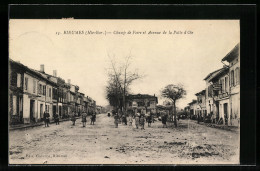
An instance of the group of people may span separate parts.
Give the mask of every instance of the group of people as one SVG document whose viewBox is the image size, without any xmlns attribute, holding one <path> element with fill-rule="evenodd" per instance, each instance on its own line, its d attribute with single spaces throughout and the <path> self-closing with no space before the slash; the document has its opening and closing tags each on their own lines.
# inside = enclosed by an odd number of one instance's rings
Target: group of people
<svg viewBox="0 0 260 171">
<path fill-rule="evenodd" d="M 144 130 L 145 120 L 148 124 L 148 127 L 151 127 L 151 123 L 154 122 L 153 116 L 152 114 L 148 114 L 146 117 L 144 114 L 137 113 L 134 117 L 131 113 L 128 117 L 128 119 L 124 114 L 120 116 L 118 113 L 114 113 L 113 116 L 114 114 L 114 123 L 116 128 L 118 128 L 118 124 L 122 122 L 123 123 L 126 125 L 127 125 L 127 121 L 131 127 L 132 126 L 133 120 L 134 118 L 135 122 L 135 125 L 138 130 L 140 124 L 142 130 L 143 128 Z"/>
<path fill-rule="evenodd" d="M 50 121 L 50 114 L 48 112 L 44 112 L 43 116 L 44 124 L 45 122 L 45 127 L 49 127 Z M 82 114 L 82 121 L 83 127 L 86 127 L 87 117 L 87 113 L 84 111 Z M 71 117 L 72 125 L 75 126 L 76 118 L 76 113 L 74 112 L 73 111 Z M 91 125 L 95 125 L 94 124 L 96 120 L 96 115 L 95 111 L 92 115 L 91 113 Z M 59 125 L 59 116 L 58 114 L 54 114 L 54 122 L 57 124 L 55 125 Z"/>
<path fill-rule="evenodd" d="M 82 118 L 81 117 L 82 120 L 81 121 L 83 125 L 83 127 L 86 127 L 87 119 L 87 113 L 84 111 L 81 116 Z M 94 125 L 94 124 L 96 120 L 96 113 L 94 113 L 96 112 L 92 113 L 90 119 L 91 119 L 91 123 L 89 124 L 93 125 Z M 76 119 L 76 115 L 74 111 L 71 118 L 72 124 L 74 127 L 75 125 Z"/>
</svg>

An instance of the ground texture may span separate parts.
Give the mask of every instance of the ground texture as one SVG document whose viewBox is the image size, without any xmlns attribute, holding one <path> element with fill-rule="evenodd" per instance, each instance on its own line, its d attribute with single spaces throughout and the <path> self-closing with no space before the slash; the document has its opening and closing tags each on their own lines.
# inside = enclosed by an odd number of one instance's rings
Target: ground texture
<svg viewBox="0 0 260 171">
<path fill-rule="evenodd" d="M 82 127 L 81 119 L 78 119 L 73 127 L 70 121 L 63 122 L 58 125 L 52 124 L 47 128 L 40 126 L 24 130 L 13 130 L 9 132 L 9 163 L 12 164 L 239 164 L 239 131 L 230 131 L 213 128 L 198 124 L 192 120 L 179 120 L 177 129 L 169 123 L 168 128 L 162 128 L 161 122 L 155 121 L 151 127 L 147 127 L 147 122 L 144 130 L 137 129 L 132 126 L 120 124 L 118 128 L 114 128 L 114 121 L 112 117 L 108 117 L 104 114 L 99 114 L 95 125 L 90 125 L 90 119 L 88 118 L 87 127 Z"/>
</svg>

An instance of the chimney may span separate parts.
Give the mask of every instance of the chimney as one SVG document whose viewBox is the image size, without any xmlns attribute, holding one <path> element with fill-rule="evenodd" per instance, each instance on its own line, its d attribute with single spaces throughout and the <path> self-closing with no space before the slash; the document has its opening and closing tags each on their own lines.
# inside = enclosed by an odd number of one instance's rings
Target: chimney
<svg viewBox="0 0 260 171">
<path fill-rule="evenodd" d="M 57 77 L 57 70 L 53 70 L 53 76 L 56 77 Z"/>
<path fill-rule="evenodd" d="M 72 80 L 68 79 L 68 84 L 71 84 L 71 81 Z"/>
<path fill-rule="evenodd" d="M 40 72 L 43 72 L 44 74 L 44 64 L 41 64 L 40 67 Z"/>
</svg>

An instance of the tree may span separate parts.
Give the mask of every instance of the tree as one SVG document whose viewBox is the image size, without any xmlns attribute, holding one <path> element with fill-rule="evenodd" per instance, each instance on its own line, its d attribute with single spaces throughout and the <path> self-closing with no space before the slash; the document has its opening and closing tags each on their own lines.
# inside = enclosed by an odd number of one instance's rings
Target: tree
<svg viewBox="0 0 260 171">
<path fill-rule="evenodd" d="M 125 113 L 126 113 L 126 97 L 133 82 L 134 81 L 141 78 L 142 76 L 138 74 L 137 70 L 133 72 L 130 68 L 131 64 L 131 52 L 129 55 L 125 57 L 123 62 L 122 64 L 116 63 L 118 62 L 108 54 L 111 66 L 109 71 L 108 74 L 109 79 L 108 84 L 106 88 L 106 94 L 107 98 L 109 101 L 110 105 L 120 109 Z"/>
<path fill-rule="evenodd" d="M 182 98 L 186 95 L 186 91 L 183 86 L 184 85 L 178 84 L 179 85 L 170 84 L 168 85 L 162 90 L 161 95 L 166 98 L 171 100 L 173 105 L 173 111 L 171 108 L 171 120 L 173 116 L 173 112 L 174 114 L 174 124 L 176 128 L 177 126 L 177 122 L 176 115 L 177 117 L 176 106 L 176 101 Z"/>
</svg>

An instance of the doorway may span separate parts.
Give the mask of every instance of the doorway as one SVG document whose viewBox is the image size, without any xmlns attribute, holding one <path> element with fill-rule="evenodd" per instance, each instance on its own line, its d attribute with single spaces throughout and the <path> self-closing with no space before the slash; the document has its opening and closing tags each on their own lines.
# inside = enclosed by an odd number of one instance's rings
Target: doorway
<svg viewBox="0 0 260 171">
<path fill-rule="evenodd" d="M 35 102 L 34 100 L 30 100 L 30 122 L 35 122 L 34 116 Z"/>
<path fill-rule="evenodd" d="M 53 109 L 53 115 L 57 114 L 56 113 L 56 106 L 54 104 Z"/>
<path fill-rule="evenodd" d="M 43 118 L 43 104 L 40 104 L 40 117 Z"/>
<path fill-rule="evenodd" d="M 61 118 L 61 110 L 62 110 L 61 106 L 59 106 L 59 115 Z"/>
<path fill-rule="evenodd" d="M 228 125 L 228 104 L 226 103 L 224 103 L 224 113 L 225 125 Z"/>
</svg>

